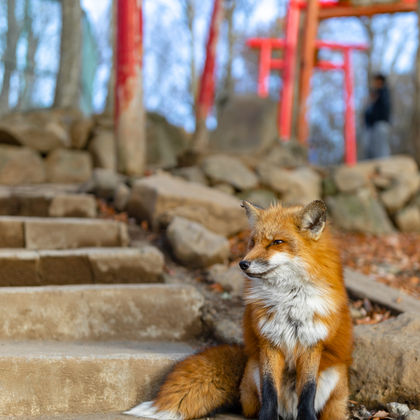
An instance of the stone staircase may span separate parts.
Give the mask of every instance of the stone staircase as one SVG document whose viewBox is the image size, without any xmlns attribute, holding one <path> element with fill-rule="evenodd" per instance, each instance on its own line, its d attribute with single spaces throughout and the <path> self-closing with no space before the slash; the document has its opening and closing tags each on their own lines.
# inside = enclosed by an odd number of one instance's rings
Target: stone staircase
<svg viewBox="0 0 420 420">
<path fill-rule="evenodd" d="M 152 397 L 156 386 L 175 362 L 193 351 L 191 344 L 201 331 L 201 309 L 204 300 L 194 287 L 162 284 L 163 257 L 159 250 L 149 245 L 130 247 L 127 225 L 117 221 L 96 218 L 95 197 L 77 193 L 77 187 L 49 186 L 36 187 L 0 188 L 0 312 L 0 418 L 122 419 L 120 412 L 141 401 Z"/>
</svg>

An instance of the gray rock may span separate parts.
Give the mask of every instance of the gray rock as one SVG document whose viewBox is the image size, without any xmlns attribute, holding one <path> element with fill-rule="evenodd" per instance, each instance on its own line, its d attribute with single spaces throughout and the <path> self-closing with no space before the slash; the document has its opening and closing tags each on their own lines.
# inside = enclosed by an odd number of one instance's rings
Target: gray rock
<svg viewBox="0 0 420 420">
<path fill-rule="evenodd" d="M 35 184 L 45 182 L 46 178 L 46 173 L 44 163 L 38 153 L 28 148 L 3 145 L 0 145 L 0 184 L 8 185 L 31 184 Z"/>
<path fill-rule="evenodd" d="M 182 264 L 192 267 L 206 267 L 216 263 L 224 262 L 229 256 L 230 249 L 228 240 L 222 236 L 214 233 L 208 230 L 203 226 L 197 223 L 177 216 L 169 225 L 167 231 L 167 236 L 170 244 L 175 256 Z"/>
<path fill-rule="evenodd" d="M 139 220 L 148 219 L 154 229 L 167 225 L 176 215 L 198 222 L 214 232 L 227 236 L 234 234 L 248 227 L 247 219 L 238 199 L 231 196 L 207 187 L 194 183 L 187 182 L 179 178 L 164 174 L 160 174 L 141 179 L 134 182 L 127 208 L 128 213 Z"/>
<path fill-rule="evenodd" d="M 122 176 L 109 169 L 95 168 L 92 173 L 92 177 L 90 179 L 82 188 L 84 191 L 93 193 L 101 198 L 108 199 L 113 199 L 116 191 L 118 187 L 122 180 Z"/>
<path fill-rule="evenodd" d="M 189 138 L 187 133 L 182 129 L 171 124 L 162 116 L 156 113 L 149 112 L 146 116 L 147 159 L 149 165 L 165 168 L 168 167 L 174 167 L 177 163 L 177 157 L 184 151 L 185 151 L 189 143 Z"/>
<path fill-rule="evenodd" d="M 395 180 L 394 185 L 390 188 L 380 194 L 381 199 L 388 211 L 393 213 L 401 209 L 416 193 L 420 187 L 420 175 L 416 174 L 406 175 L 401 172 Z"/>
<path fill-rule="evenodd" d="M 405 418 L 405 420 L 420 420 L 420 411 L 415 409 L 409 412 Z"/>
<path fill-rule="evenodd" d="M 71 142 L 71 147 L 75 149 L 84 149 L 88 141 L 90 135 L 93 128 L 93 120 L 84 116 L 80 112 L 80 115 L 74 117 L 74 119 L 71 124 L 70 130 Z"/>
<path fill-rule="evenodd" d="M 214 282 L 218 283 L 226 290 L 237 296 L 242 295 L 244 280 L 244 276 L 242 272 L 239 267 L 235 266 L 230 267 L 220 264 L 216 264 L 210 267 L 207 271 L 210 280 Z"/>
<path fill-rule="evenodd" d="M 278 138 L 278 132 L 276 124 L 277 105 L 274 101 L 260 98 L 255 95 L 248 95 L 246 96 L 236 96 L 229 101 L 222 111 L 218 119 L 218 125 L 216 130 L 211 134 L 210 141 L 211 146 L 214 150 L 221 151 L 230 151 L 236 153 L 247 153 L 251 151 L 261 151 L 269 149 Z"/>
<path fill-rule="evenodd" d="M 219 183 L 221 184 L 214 185 L 213 188 L 226 194 L 233 195 L 235 194 L 235 189 L 231 185 L 224 183 Z"/>
<path fill-rule="evenodd" d="M 394 415 L 397 416 L 406 416 L 409 412 L 410 411 L 409 407 L 405 404 L 403 404 L 395 402 L 391 402 L 386 404 L 386 407 L 389 413 Z"/>
<path fill-rule="evenodd" d="M 117 164 L 116 161 L 116 151 L 114 135 L 112 131 L 106 130 L 101 130 L 96 132 L 89 145 L 89 150 L 91 154 L 93 162 L 93 166 L 96 168 L 101 168 L 116 171 Z"/>
<path fill-rule="evenodd" d="M 262 164 L 258 166 L 258 173 L 262 183 L 277 192 L 281 194 L 281 201 L 287 205 L 306 204 L 314 200 L 321 198 L 321 178 L 319 174 L 310 168 L 304 167 L 293 170 L 288 170 L 268 165 Z"/>
<path fill-rule="evenodd" d="M 396 223 L 399 229 L 403 232 L 420 232 L 420 206 L 411 205 L 399 211 L 396 215 Z"/>
<path fill-rule="evenodd" d="M 226 183 L 239 190 L 244 190 L 256 187 L 258 183 L 258 179 L 254 173 L 250 170 L 238 159 L 224 155 L 213 155 L 204 159 L 201 165 L 203 171 L 213 184 Z"/>
<path fill-rule="evenodd" d="M 47 176 L 47 180 L 50 182 L 59 183 L 80 183 L 85 182 L 90 179 L 92 172 L 92 165 L 91 158 L 88 152 L 82 151 L 60 149 L 56 149 L 49 154 L 45 160 Z"/>
<path fill-rule="evenodd" d="M 351 167 L 342 165 L 337 168 L 334 173 L 334 180 L 337 187 L 340 192 L 353 192 L 368 185 L 368 179 L 363 171 L 360 171 L 357 165 Z"/>
<path fill-rule="evenodd" d="M 263 164 L 269 165 L 273 165 L 277 167 L 290 168 L 294 168 L 307 165 L 308 164 L 307 153 L 307 149 L 297 142 L 295 141 L 286 142 L 278 143 L 276 145 L 269 149 L 267 155 L 263 157 Z"/>
<path fill-rule="evenodd" d="M 327 197 L 326 201 L 334 223 L 336 226 L 345 230 L 369 233 L 374 234 L 379 234 L 390 233 L 394 231 L 393 227 L 384 209 L 379 202 L 373 195 L 371 191 L 367 189 L 362 189 L 353 194 L 339 194 L 335 196 Z"/>
<path fill-rule="evenodd" d="M 70 145 L 70 137 L 68 132 L 63 124 L 49 112 L 40 111 L 25 113 L 14 113 L 2 118 L 0 122 L 0 143 L 4 143 L 24 146 L 43 153 L 51 151 L 58 148 L 67 147 Z"/>
<path fill-rule="evenodd" d="M 220 341 L 224 343 L 231 344 L 241 344 L 243 341 L 242 328 L 240 323 L 234 322 L 228 319 L 223 319 L 214 323 L 213 327 L 215 338 Z"/>
<path fill-rule="evenodd" d="M 418 375 L 420 371 L 420 315 L 412 313 L 405 313 L 393 319 L 374 325 L 362 325 L 355 327 L 355 349 L 353 353 L 353 362 L 351 370 L 350 383 L 352 398 L 371 406 L 384 405 L 389 402 L 404 401 L 415 406 L 420 405 L 420 383 Z"/>
<path fill-rule="evenodd" d="M 174 176 L 178 176 L 186 180 L 186 181 L 198 183 L 203 185 L 207 185 L 208 183 L 206 178 L 203 172 L 200 167 L 194 166 L 189 166 L 191 167 L 187 167 L 175 168 L 175 169 L 171 171 Z"/>
<path fill-rule="evenodd" d="M 129 187 L 125 184 L 124 183 L 120 183 L 115 190 L 113 200 L 115 208 L 119 211 L 124 211 L 128 202 L 130 195 L 131 191 Z"/>
</svg>

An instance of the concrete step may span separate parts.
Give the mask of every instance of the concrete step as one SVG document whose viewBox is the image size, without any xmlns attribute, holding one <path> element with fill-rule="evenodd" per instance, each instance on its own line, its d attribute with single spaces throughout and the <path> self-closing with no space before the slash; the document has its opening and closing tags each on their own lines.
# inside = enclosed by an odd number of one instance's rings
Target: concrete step
<svg viewBox="0 0 420 420">
<path fill-rule="evenodd" d="M 158 385 L 176 361 L 185 357 L 194 350 L 189 346 L 179 343 L 138 343 L 134 342 L 89 344 L 72 343 L 0 342 L 0 386 L 2 391 L 0 395 L 0 415 L 9 417 L 18 416 L 38 416 L 44 419 L 48 415 L 58 415 L 67 413 L 84 414 L 121 412 L 142 401 L 152 398 L 156 393 Z"/>
<path fill-rule="evenodd" d="M 97 214 L 97 207 L 95 198 L 91 195 L 78 193 L 79 185 L 53 185 L 9 186 L 0 186 L 0 215 L 38 216 L 39 217 L 95 217 Z"/>
<path fill-rule="evenodd" d="M 9 288 L 0 288 L 0 340 L 55 340 L 59 341 L 156 340 L 184 340 L 196 337 L 202 332 L 201 311 L 204 301 L 202 295 L 192 286 L 166 285 L 152 284 L 154 285 L 104 285 L 56 286 Z"/>
<path fill-rule="evenodd" d="M 148 245 L 135 248 L 84 248 L 69 250 L 43 250 L 39 251 L 22 249 L 0 249 L 0 286 L 27 286 L 106 283 L 143 283 L 160 282 L 162 278 L 164 258 L 161 252 L 155 247 Z"/>
<path fill-rule="evenodd" d="M 121 222 L 111 220 L 99 219 L 77 218 L 44 218 L 12 216 L 0 216 L 0 248 L 25 248 L 34 250 L 41 249 L 68 249 L 88 247 L 105 247 L 126 246 L 129 240 L 128 237 L 127 225 Z"/>
</svg>

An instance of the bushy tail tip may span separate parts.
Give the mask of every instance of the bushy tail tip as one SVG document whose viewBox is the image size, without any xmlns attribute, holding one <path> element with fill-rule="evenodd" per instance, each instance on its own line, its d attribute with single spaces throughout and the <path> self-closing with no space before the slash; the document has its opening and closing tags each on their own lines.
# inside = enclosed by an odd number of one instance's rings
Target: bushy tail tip
<svg viewBox="0 0 420 420">
<path fill-rule="evenodd" d="M 159 411 L 154 405 L 154 401 L 148 401 L 140 404 L 127 411 L 123 413 L 129 415 L 136 417 L 143 417 L 152 419 L 169 420 L 183 420 L 183 417 L 177 413 L 173 413 L 169 411 Z"/>
</svg>

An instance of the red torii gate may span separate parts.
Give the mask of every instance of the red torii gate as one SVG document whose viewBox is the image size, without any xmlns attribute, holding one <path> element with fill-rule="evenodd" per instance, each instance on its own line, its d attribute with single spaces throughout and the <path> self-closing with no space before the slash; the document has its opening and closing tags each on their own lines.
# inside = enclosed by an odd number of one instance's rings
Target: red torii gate
<svg viewBox="0 0 420 420">
<path fill-rule="evenodd" d="M 259 38 L 249 39 L 247 43 L 251 47 L 260 49 L 260 55 L 258 83 L 258 93 L 260 97 L 268 97 L 268 81 L 271 70 L 283 70 L 283 88 L 279 105 L 278 122 L 278 127 L 280 138 L 287 141 L 291 138 L 292 132 L 292 119 L 293 99 L 294 77 L 296 56 L 296 52 L 291 48 L 287 49 L 287 43 L 281 39 Z M 345 160 L 347 164 L 354 164 L 357 160 L 356 137 L 354 109 L 353 80 L 353 71 L 351 57 L 352 50 L 363 50 L 367 48 L 364 44 L 351 44 L 337 43 L 317 40 L 315 43 L 317 49 L 327 49 L 338 50 L 343 53 L 343 62 L 339 64 L 324 60 L 316 63 L 315 68 L 323 71 L 332 70 L 342 70 L 344 74 L 345 122 Z M 277 59 L 272 57 L 272 51 L 276 49 L 286 49 L 284 59 Z"/>
<path fill-rule="evenodd" d="M 306 13 L 305 30 L 303 36 L 303 47 L 300 59 L 298 138 L 300 142 L 305 143 L 307 138 L 306 104 L 310 91 L 310 81 L 315 65 L 315 52 L 317 48 L 326 48 L 342 50 L 344 57 L 343 63 L 339 65 L 327 62 L 318 62 L 315 67 L 324 70 L 343 70 L 345 75 L 346 107 L 346 136 L 351 139 L 346 142 L 346 154 L 348 163 L 355 162 L 355 157 L 354 122 L 351 70 L 351 50 L 364 48 L 360 45 L 348 45 L 315 40 L 319 20 L 335 17 L 362 16 L 370 16 L 383 13 L 391 13 L 415 11 L 417 7 L 417 0 L 398 0 L 392 3 L 377 3 L 369 5 L 353 5 L 349 2 L 330 0 L 290 0 L 285 40 L 265 40 L 274 48 L 283 48 L 286 52 L 283 60 L 272 59 L 269 49 L 261 43 L 261 54 L 259 84 L 261 93 L 265 94 L 267 75 L 270 70 L 283 70 L 283 103 L 292 103 L 293 95 L 293 87 L 291 81 L 296 74 L 297 44 L 299 34 L 298 27 L 300 12 L 303 8 Z M 144 113 L 142 109 L 142 87 L 141 80 L 143 63 L 142 10 L 142 0 L 117 0 L 117 46 L 116 57 L 115 116 L 119 165 L 123 172 L 135 175 L 142 174 L 143 164 L 140 157 L 144 155 Z M 196 127 L 203 126 L 214 101 L 214 75 L 217 43 L 223 8 L 222 0 L 214 0 L 214 4 L 206 50 L 206 60 L 200 82 L 196 113 Z M 282 105 L 280 131 L 285 139 L 290 138 L 291 106 Z M 251 45 L 256 41 L 250 40 Z"/>
</svg>

